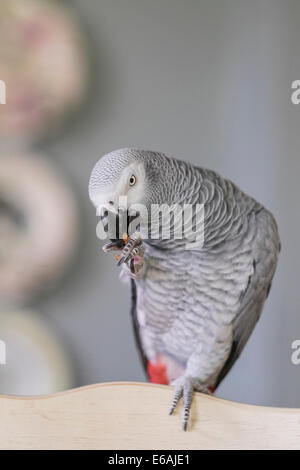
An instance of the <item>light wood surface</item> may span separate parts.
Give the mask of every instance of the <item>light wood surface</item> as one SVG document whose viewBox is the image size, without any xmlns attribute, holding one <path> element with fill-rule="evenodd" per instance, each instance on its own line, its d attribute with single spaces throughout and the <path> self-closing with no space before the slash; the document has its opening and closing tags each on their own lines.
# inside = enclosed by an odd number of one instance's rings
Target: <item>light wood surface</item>
<svg viewBox="0 0 300 470">
<path fill-rule="evenodd" d="M 196 393 L 193 400 L 190 425 L 187 432 L 181 431 L 181 405 L 172 417 L 167 414 L 172 396 L 172 387 L 137 383 L 103 383 L 44 397 L 27 398 L 0 396 L 0 449 L 179 449 L 300 449 L 300 410 L 253 406 L 227 401 Z"/>
</svg>

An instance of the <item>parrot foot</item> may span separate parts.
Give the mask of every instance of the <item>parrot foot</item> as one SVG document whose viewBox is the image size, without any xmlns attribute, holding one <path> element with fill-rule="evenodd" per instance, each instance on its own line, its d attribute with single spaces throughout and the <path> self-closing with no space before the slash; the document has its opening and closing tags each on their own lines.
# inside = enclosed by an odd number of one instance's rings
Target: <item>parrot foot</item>
<svg viewBox="0 0 300 470">
<path fill-rule="evenodd" d="M 193 394 L 195 390 L 200 391 L 204 393 L 210 393 L 207 387 L 203 386 L 203 384 L 200 384 L 199 380 L 191 377 L 183 376 L 172 381 L 172 385 L 174 386 L 174 391 L 173 398 L 170 409 L 169 414 L 172 415 L 181 397 L 183 397 L 183 404 L 182 425 L 182 429 L 186 432 L 188 423 Z"/>
<path fill-rule="evenodd" d="M 120 266 L 124 263 L 130 263 L 136 257 L 138 257 L 142 259 L 144 254 L 145 250 L 142 240 L 139 238 L 137 239 L 131 238 L 125 246 L 122 251 L 122 253 L 118 261 L 117 265 Z"/>
</svg>

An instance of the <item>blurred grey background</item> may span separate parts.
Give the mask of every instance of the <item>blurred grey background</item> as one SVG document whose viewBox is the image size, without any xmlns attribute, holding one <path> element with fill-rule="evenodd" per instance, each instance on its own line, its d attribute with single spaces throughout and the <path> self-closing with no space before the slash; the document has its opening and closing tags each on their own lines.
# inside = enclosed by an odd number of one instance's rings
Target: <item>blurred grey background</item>
<svg viewBox="0 0 300 470">
<path fill-rule="evenodd" d="M 217 396 L 249 403 L 284 406 L 300 406 L 300 367 L 291 364 L 291 341 L 300 338 L 299 240 L 300 226 L 298 210 L 300 187 L 298 180 L 300 172 L 299 141 L 300 108 L 291 103 L 291 82 L 300 78 L 299 41 L 300 2 L 295 0 L 120 0 L 70 0 L 69 4 L 78 10 L 90 38 L 93 67 L 93 82 L 89 102 L 83 111 L 62 136 L 39 145 L 73 184 L 81 212 L 82 240 L 78 256 L 67 278 L 54 294 L 39 299 L 34 306 L 57 331 L 59 336 L 69 348 L 76 366 L 76 386 L 106 381 L 146 380 L 135 349 L 129 313 L 129 297 L 126 287 L 120 284 L 114 258 L 103 253 L 95 232 L 97 221 L 94 210 L 88 199 L 88 182 L 90 171 L 99 157 L 118 147 L 135 147 L 156 150 L 215 170 L 236 182 L 240 187 L 266 205 L 275 215 L 279 224 L 283 249 L 273 287 L 262 317 L 241 358 L 218 390 Z"/>
</svg>

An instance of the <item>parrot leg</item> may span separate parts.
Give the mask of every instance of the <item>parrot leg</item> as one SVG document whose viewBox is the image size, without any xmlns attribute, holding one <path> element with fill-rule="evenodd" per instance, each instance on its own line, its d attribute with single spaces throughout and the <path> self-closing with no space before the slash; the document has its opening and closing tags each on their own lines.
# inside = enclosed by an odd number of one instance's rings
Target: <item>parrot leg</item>
<svg viewBox="0 0 300 470">
<path fill-rule="evenodd" d="M 171 415 L 174 411 L 181 397 L 183 397 L 183 405 L 182 424 L 182 428 L 185 432 L 187 429 L 188 421 L 192 402 L 193 394 L 195 390 L 200 391 L 203 393 L 211 394 L 208 388 L 198 382 L 200 381 L 191 377 L 183 376 L 173 380 L 172 384 L 174 387 L 174 394 L 169 413 Z"/>
<path fill-rule="evenodd" d="M 179 400 L 183 395 L 183 406 L 182 427 L 186 431 L 194 391 L 196 391 L 211 395 L 216 381 L 216 375 L 217 371 L 221 370 L 227 359 L 230 353 L 232 342 L 232 325 L 222 326 L 217 336 L 210 336 L 205 344 L 200 343 L 196 349 L 189 357 L 183 374 L 170 383 L 174 386 L 174 396 L 170 411 L 170 415 L 174 410 Z M 201 330 L 198 333 L 201 338 Z"/>
</svg>

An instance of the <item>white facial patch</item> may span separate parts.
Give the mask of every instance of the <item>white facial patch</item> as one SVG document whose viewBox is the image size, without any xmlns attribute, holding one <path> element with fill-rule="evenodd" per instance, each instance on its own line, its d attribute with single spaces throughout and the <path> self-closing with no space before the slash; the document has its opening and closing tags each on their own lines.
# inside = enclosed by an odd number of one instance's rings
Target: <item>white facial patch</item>
<svg viewBox="0 0 300 470">
<path fill-rule="evenodd" d="M 104 206 L 108 206 L 112 209 L 114 207 L 116 211 L 121 205 L 124 206 L 124 201 L 126 198 L 127 208 L 134 204 L 137 204 L 142 202 L 145 190 L 145 171 L 143 163 L 133 163 L 125 168 L 117 182 L 112 185 L 108 185 L 100 191 L 92 196 L 92 201 L 97 210 L 98 215 L 103 207 Z M 132 175 L 134 175 L 136 179 L 136 183 L 132 186 L 130 186 L 129 182 Z"/>
</svg>

